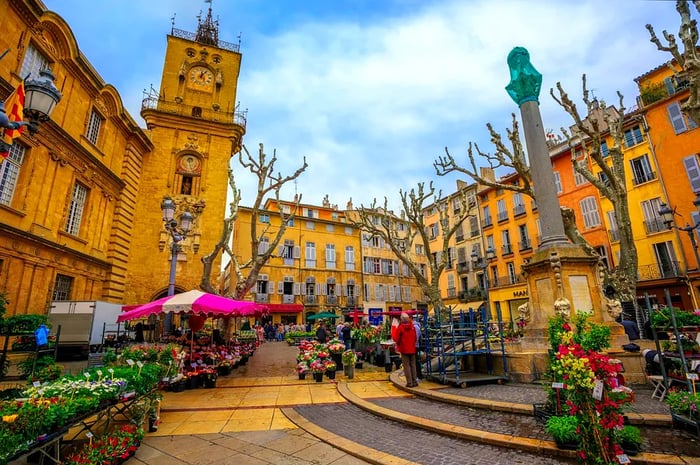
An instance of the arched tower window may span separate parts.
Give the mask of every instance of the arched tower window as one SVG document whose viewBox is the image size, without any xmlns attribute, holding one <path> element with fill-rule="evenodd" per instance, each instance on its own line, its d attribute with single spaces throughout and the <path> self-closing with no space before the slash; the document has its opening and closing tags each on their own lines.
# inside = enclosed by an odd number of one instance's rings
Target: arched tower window
<svg viewBox="0 0 700 465">
<path fill-rule="evenodd" d="M 174 194 L 189 195 L 198 196 L 200 188 L 201 172 L 202 167 L 200 158 L 193 154 L 184 154 L 178 158 L 176 174 L 175 173 Z"/>
</svg>

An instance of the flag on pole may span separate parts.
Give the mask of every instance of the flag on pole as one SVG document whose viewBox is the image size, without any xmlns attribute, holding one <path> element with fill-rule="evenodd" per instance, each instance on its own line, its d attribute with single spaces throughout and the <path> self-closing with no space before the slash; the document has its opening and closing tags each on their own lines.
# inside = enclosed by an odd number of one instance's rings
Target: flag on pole
<svg viewBox="0 0 700 465">
<path fill-rule="evenodd" d="M 10 122 L 22 122 L 23 118 L 23 113 L 25 101 L 25 93 L 24 84 L 23 80 L 5 102 L 5 111 Z M 9 147 L 17 137 L 21 137 L 23 126 L 16 129 L 4 129 L 3 140 Z M 5 152 L 0 152 L 0 157 L 7 158 L 9 154 L 9 151 Z"/>
</svg>

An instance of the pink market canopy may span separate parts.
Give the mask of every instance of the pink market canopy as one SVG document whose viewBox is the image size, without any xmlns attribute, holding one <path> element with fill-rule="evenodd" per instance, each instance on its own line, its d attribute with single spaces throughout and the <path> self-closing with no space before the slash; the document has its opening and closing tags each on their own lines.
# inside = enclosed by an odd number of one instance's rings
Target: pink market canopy
<svg viewBox="0 0 700 465">
<path fill-rule="evenodd" d="M 192 290 L 187 292 L 162 298 L 146 304 L 124 308 L 129 309 L 118 316 L 117 322 L 121 322 L 146 317 L 153 314 L 172 312 L 181 313 L 189 313 L 215 317 L 242 316 L 255 315 L 263 310 L 262 306 L 254 302 L 235 300 L 197 290 Z"/>
</svg>

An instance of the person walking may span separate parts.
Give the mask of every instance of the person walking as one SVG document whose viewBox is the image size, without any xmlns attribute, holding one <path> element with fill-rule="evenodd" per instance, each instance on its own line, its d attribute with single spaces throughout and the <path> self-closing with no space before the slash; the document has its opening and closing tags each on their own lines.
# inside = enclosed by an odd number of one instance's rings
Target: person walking
<svg viewBox="0 0 700 465">
<path fill-rule="evenodd" d="M 396 331 L 395 342 L 396 351 L 401 355 L 406 383 L 406 387 L 417 387 L 416 366 L 416 333 L 415 328 L 411 322 L 408 314 L 404 312 L 400 317 L 400 323 Z"/>
<path fill-rule="evenodd" d="M 410 320 L 414 327 L 416 334 L 416 349 L 415 353 L 416 375 L 416 382 L 420 382 L 422 377 L 422 373 L 420 355 L 421 329 L 419 322 L 411 314 Z"/>
<path fill-rule="evenodd" d="M 318 342 L 322 343 L 326 343 L 328 338 L 328 333 L 325 326 L 325 321 L 320 321 L 319 326 L 316 331 L 316 338 Z"/>
<path fill-rule="evenodd" d="M 351 334 L 352 330 L 351 326 L 349 322 L 345 322 L 343 327 L 341 331 L 341 340 L 344 342 L 345 346 L 345 350 L 350 350 L 351 348 Z"/>
</svg>

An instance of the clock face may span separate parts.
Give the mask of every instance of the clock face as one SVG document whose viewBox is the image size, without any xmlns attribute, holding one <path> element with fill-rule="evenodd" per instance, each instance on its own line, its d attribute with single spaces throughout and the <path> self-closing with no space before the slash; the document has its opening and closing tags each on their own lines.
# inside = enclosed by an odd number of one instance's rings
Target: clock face
<svg viewBox="0 0 700 465">
<path fill-rule="evenodd" d="M 212 72 L 208 69 L 204 67 L 198 66 L 200 67 L 195 67 L 190 70 L 189 78 L 189 82 L 192 87 L 204 90 L 212 87 L 213 81 L 213 76 Z"/>
</svg>

